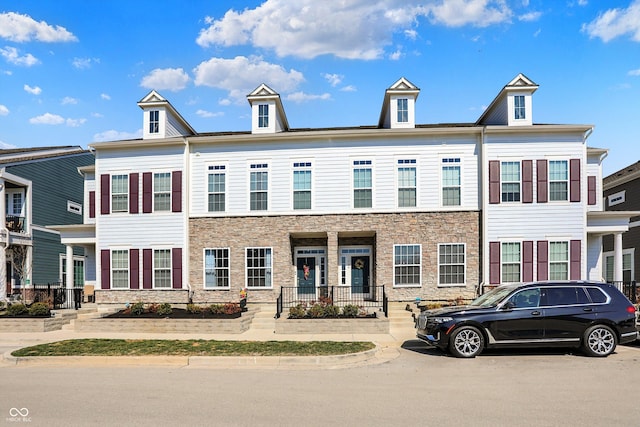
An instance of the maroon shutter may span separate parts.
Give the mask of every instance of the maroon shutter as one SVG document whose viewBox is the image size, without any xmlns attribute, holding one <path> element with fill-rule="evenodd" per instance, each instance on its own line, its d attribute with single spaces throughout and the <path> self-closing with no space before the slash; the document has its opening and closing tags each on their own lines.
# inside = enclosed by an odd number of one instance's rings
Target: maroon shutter
<svg viewBox="0 0 640 427">
<path fill-rule="evenodd" d="M 532 160 L 522 160 L 522 203 L 533 203 L 533 169 Z"/>
<path fill-rule="evenodd" d="M 581 240 L 571 240 L 570 245 L 570 280 L 581 280 Z"/>
<path fill-rule="evenodd" d="M 589 176 L 588 179 L 588 205 L 595 205 L 597 202 L 597 196 L 596 189 L 597 185 L 596 178 L 595 176 Z"/>
<path fill-rule="evenodd" d="M 496 204 L 500 203 L 500 161 L 489 161 L 489 204 Z"/>
<path fill-rule="evenodd" d="M 523 281 L 528 282 L 533 281 L 533 241 L 523 241 Z"/>
<path fill-rule="evenodd" d="M 490 269 L 490 276 L 489 280 L 490 284 L 500 284 L 500 242 L 490 242 L 489 247 Z"/>
<path fill-rule="evenodd" d="M 101 182 L 100 186 L 101 186 L 100 192 L 101 196 L 101 214 L 106 215 L 110 213 L 110 175 L 104 173 L 101 177 Z"/>
<path fill-rule="evenodd" d="M 95 191 L 90 191 L 89 194 L 89 218 L 95 218 Z"/>
<path fill-rule="evenodd" d="M 101 289 L 110 289 L 110 250 L 101 250 Z"/>
<path fill-rule="evenodd" d="M 174 289 L 182 289 L 182 248 L 173 248 L 172 253 L 172 281 Z"/>
<path fill-rule="evenodd" d="M 537 241 L 537 280 L 548 280 L 548 241 Z"/>
<path fill-rule="evenodd" d="M 580 196 L 581 191 L 580 186 L 581 177 L 580 168 L 580 159 L 570 159 L 570 202 L 580 202 L 581 197 Z"/>
<path fill-rule="evenodd" d="M 548 200 L 548 189 L 547 164 L 547 160 L 537 160 L 537 203 L 546 203 Z"/>
<path fill-rule="evenodd" d="M 151 213 L 152 211 L 153 200 L 152 177 L 152 173 L 147 172 L 143 174 L 143 213 Z"/>
<path fill-rule="evenodd" d="M 139 211 L 139 182 L 138 173 L 131 173 L 129 177 L 129 213 L 133 214 L 137 214 Z"/>
<path fill-rule="evenodd" d="M 172 174 L 172 212 L 181 212 L 182 196 L 181 198 L 182 182 L 182 171 L 173 171 Z"/>
<path fill-rule="evenodd" d="M 139 289 L 139 249 L 132 249 L 129 251 L 130 263 L 130 289 Z"/>
<path fill-rule="evenodd" d="M 152 249 L 143 249 L 143 289 L 152 289 L 153 265 L 153 253 Z"/>
</svg>

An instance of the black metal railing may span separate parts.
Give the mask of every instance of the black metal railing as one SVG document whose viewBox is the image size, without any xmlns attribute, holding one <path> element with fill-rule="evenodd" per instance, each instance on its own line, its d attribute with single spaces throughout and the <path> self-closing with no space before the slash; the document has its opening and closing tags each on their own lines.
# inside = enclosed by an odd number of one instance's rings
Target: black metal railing
<svg viewBox="0 0 640 427">
<path fill-rule="evenodd" d="M 14 295 L 19 295 L 19 299 L 23 302 L 29 304 L 35 302 L 46 302 L 50 304 L 53 309 L 76 309 L 81 308 L 81 304 L 83 297 L 83 288 L 77 287 L 68 289 L 61 283 L 56 282 L 45 284 L 34 284 L 33 286 L 13 288 Z"/>
<path fill-rule="evenodd" d="M 626 281 L 611 281 L 607 283 L 612 284 L 622 292 L 632 303 L 636 304 L 638 295 L 637 294 L 637 290 L 636 281 L 624 282 Z"/>
<path fill-rule="evenodd" d="M 387 318 L 388 314 L 388 299 L 386 295 L 384 286 L 370 286 L 367 293 L 359 292 L 354 292 L 350 286 L 328 286 L 324 287 L 313 288 L 291 287 L 281 287 L 279 296 L 276 301 L 276 318 L 279 318 L 284 311 L 300 304 L 313 305 L 315 302 L 324 301 L 336 306 L 343 307 L 346 305 L 355 305 L 363 309 L 370 311 L 382 311 Z"/>
<path fill-rule="evenodd" d="M 20 216 L 12 215 L 7 215 L 6 218 L 6 225 L 5 223 L 7 229 L 12 232 L 24 232 L 24 224 L 25 218 Z"/>
</svg>

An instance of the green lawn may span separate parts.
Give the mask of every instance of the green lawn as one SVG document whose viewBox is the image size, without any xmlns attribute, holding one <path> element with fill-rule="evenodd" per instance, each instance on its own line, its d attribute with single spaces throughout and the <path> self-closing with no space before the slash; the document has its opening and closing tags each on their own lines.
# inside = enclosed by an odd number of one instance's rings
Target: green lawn
<svg viewBox="0 0 640 427">
<path fill-rule="evenodd" d="M 73 339 L 27 347 L 15 351 L 11 354 L 16 357 L 35 356 L 126 356 L 159 355 L 200 356 L 303 356 L 334 355 L 355 353 L 373 349 L 375 344 L 368 342 L 344 342 L 322 341 L 301 342 L 297 341 L 226 341 L 204 340 L 134 340 L 112 339 Z"/>
</svg>

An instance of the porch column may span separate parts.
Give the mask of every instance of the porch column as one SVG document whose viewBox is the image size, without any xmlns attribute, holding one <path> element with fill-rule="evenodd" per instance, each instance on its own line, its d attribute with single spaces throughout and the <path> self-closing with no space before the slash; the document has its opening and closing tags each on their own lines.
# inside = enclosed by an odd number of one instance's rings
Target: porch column
<svg viewBox="0 0 640 427">
<path fill-rule="evenodd" d="M 0 301 L 5 301 L 6 299 L 8 287 L 7 283 L 6 256 L 6 251 L 4 243 L 0 243 Z"/>
<path fill-rule="evenodd" d="M 2 235 L 0 235 L 0 301 L 6 300 L 8 286 L 6 281 L 7 277 L 6 264 L 6 249 L 9 244 L 9 233 L 6 227 L 6 215 L 5 192 L 5 183 L 4 179 L 0 178 L 0 226 L 2 230 Z"/>
<path fill-rule="evenodd" d="M 66 245 L 66 271 L 65 280 L 67 289 L 73 289 L 74 285 L 74 273 L 73 250 L 73 246 L 69 245 Z"/>
<path fill-rule="evenodd" d="M 338 243 L 338 232 L 329 231 L 327 234 L 327 270 L 328 286 L 338 286 L 340 282 L 340 268 L 339 264 Z"/>
<path fill-rule="evenodd" d="M 623 265 L 622 242 L 622 233 L 614 233 L 614 273 L 613 280 L 616 282 L 623 282 Z"/>
</svg>

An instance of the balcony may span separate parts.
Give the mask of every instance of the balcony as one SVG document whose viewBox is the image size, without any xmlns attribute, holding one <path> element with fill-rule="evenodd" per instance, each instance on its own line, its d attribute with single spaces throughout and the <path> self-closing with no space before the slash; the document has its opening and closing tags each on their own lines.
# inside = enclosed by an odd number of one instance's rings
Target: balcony
<svg viewBox="0 0 640 427">
<path fill-rule="evenodd" d="M 10 232 L 25 233 L 25 218 L 21 216 L 7 215 L 6 218 L 6 227 Z"/>
</svg>

